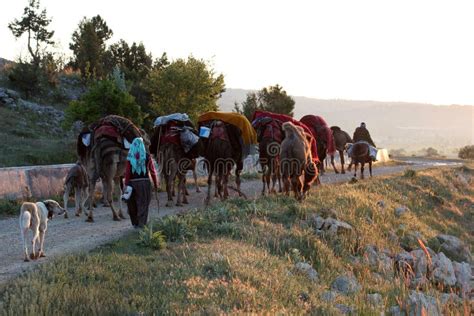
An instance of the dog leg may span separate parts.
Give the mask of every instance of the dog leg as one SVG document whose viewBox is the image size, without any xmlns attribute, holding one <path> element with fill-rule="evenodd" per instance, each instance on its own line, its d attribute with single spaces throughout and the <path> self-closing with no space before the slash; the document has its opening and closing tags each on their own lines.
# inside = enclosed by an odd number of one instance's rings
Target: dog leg
<svg viewBox="0 0 474 316">
<path fill-rule="evenodd" d="M 89 196 L 89 193 L 88 188 L 83 188 L 81 191 L 81 196 L 82 194 L 81 201 L 80 209 L 81 213 L 83 210 L 85 213 L 85 215 L 87 215 L 85 207 L 85 204 Z"/>
<path fill-rule="evenodd" d="M 34 259 L 33 260 L 37 259 L 36 250 L 36 241 L 37 241 L 39 237 L 39 233 L 37 230 L 34 234 L 32 241 L 32 253 L 30 255 L 30 259 Z"/>
<path fill-rule="evenodd" d="M 39 240 L 40 248 L 38 253 L 38 257 L 45 257 L 44 250 L 44 244 L 45 230 L 41 229 L 40 228 L 39 236 Z"/>
<path fill-rule="evenodd" d="M 200 188 L 198 184 L 198 182 L 197 175 L 195 169 L 192 170 L 192 171 L 195 184 L 196 188 L 196 192 L 199 193 L 201 192 Z"/>
<path fill-rule="evenodd" d="M 29 227 L 23 227 L 21 231 L 21 235 L 23 243 L 24 253 L 24 261 L 26 262 L 30 262 L 28 254 L 27 237 Z"/>
</svg>

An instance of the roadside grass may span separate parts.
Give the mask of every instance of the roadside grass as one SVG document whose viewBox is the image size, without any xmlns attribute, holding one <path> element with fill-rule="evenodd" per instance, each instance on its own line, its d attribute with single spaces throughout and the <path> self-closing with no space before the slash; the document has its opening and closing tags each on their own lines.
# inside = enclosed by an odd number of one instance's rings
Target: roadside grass
<svg viewBox="0 0 474 316">
<path fill-rule="evenodd" d="M 377 315 L 404 300 L 409 292 L 404 279 L 390 271 L 381 270 L 368 265 L 364 252 L 366 246 L 373 245 L 394 255 L 401 251 L 399 242 L 407 232 L 418 231 L 425 241 L 441 233 L 456 235 L 473 248 L 474 171 L 472 167 L 450 168 L 418 171 L 410 176 L 390 176 L 347 184 L 321 186 L 312 190 L 312 195 L 302 203 L 281 195 L 261 198 L 254 200 L 235 199 L 181 215 L 169 216 L 153 222 L 152 227 L 167 238 L 166 249 L 158 250 L 142 246 L 138 232 L 133 232 L 124 238 L 99 248 L 91 253 L 64 257 L 38 267 L 35 273 L 26 273 L 4 285 L 0 292 L 0 314 L 65 314 L 72 315 L 95 314 L 209 314 L 233 313 L 294 314 L 310 313 L 320 315 L 337 315 L 336 303 L 351 306 L 361 315 Z M 350 224 L 354 228 L 350 233 L 327 237 L 316 235 L 310 218 L 316 214 L 324 217 L 331 216 Z M 362 287 L 360 291 L 350 295 L 338 295 L 334 301 L 328 304 L 321 295 L 329 289 L 335 278 L 342 274 L 354 275 Z M 319 273 L 318 281 L 313 281 L 295 270 L 296 262 L 307 262 Z M 383 296 L 382 305 L 374 307 L 367 304 L 366 294 L 379 293 Z M 448 305 L 442 311 L 448 315 L 463 314 L 463 306 Z M 410 211 L 400 217 L 395 216 L 394 209 L 401 205 L 406 206 Z M 439 300 L 441 293 L 431 286 L 425 290 Z"/>
<path fill-rule="evenodd" d="M 4 167 L 34 165 L 53 164 L 74 162 L 76 158 L 74 146 L 75 146 L 75 139 L 69 137 L 53 135 L 48 129 L 43 127 L 42 122 L 42 116 L 28 111 L 16 111 L 0 107 L 0 124 L 2 127 L 0 130 L 0 137 L 2 140 L 2 146 L 0 146 L 0 167 Z"/>
</svg>

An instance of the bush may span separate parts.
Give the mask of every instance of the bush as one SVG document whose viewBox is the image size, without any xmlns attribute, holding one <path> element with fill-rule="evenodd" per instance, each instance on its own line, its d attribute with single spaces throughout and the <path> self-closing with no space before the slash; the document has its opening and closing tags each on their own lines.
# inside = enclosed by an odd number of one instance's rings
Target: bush
<svg viewBox="0 0 474 316">
<path fill-rule="evenodd" d="M 87 124 L 94 122 L 103 117 L 110 114 L 118 115 L 129 118 L 137 125 L 141 125 L 142 121 L 142 115 L 140 107 L 135 103 L 135 99 L 126 91 L 121 90 L 114 80 L 101 80 L 94 83 L 88 92 L 82 96 L 80 100 L 76 101 L 72 101 L 66 111 L 65 127 L 69 128 L 75 121 L 79 120 Z"/>
<path fill-rule="evenodd" d="M 16 200 L 10 200 L 6 199 L 4 200 L 0 200 L 0 218 L 3 217 L 19 214 L 19 209 L 21 202 Z"/>
<path fill-rule="evenodd" d="M 165 236 L 163 235 L 161 231 L 158 231 L 154 232 L 153 229 L 153 224 L 148 225 L 150 226 L 145 226 L 143 230 L 141 231 L 140 232 L 139 236 L 140 244 L 147 247 L 158 250 L 165 248 L 166 246 Z"/>
<path fill-rule="evenodd" d="M 469 145 L 464 147 L 459 150 L 458 157 L 462 159 L 467 159 L 474 160 L 474 145 Z"/>
</svg>

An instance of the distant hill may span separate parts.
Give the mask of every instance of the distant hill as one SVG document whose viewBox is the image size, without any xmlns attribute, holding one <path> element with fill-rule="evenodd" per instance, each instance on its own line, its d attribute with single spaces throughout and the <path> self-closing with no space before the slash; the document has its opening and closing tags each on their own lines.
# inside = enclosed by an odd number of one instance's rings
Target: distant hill
<svg viewBox="0 0 474 316">
<path fill-rule="evenodd" d="M 7 64 L 14 63 L 11 61 L 0 57 L 0 71 L 4 69 L 4 68 Z"/>
<path fill-rule="evenodd" d="M 453 155 L 456 149 L 468 144 L 474 144 L 474 106 L 464 105 L 453 105 L 441 106 L 428 104 L 401 102 L 360 101 L 352 100 L 328 100 L 294 96 L 296 104 L 295 113 L 295 118 L 300 119 L 303 115 L 310 114 L 323 116 L 329 125 L 337 125 L 352 134 L 354 130 L 362 121 L 366 123 L 377 145 L 391 149 L 405 148 L 405 150 L 412 152 L 428 147 L 434 147 L 446 155 Z M 234 89 L 227 89 L 218 102 L 222 111 L 232 111 L 235 102 L 240 103 L 245 100 L 247 93 L 252 90 Z"/>
</svg>

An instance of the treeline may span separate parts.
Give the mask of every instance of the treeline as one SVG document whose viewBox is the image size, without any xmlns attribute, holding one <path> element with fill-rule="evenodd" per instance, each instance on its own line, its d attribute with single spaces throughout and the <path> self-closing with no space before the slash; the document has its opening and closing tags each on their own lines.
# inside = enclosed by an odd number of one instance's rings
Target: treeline
<svg viewBox="0 0 474 316">
<path fill-rule="evenodd" d="M 50 30 L 50 20 L 45 9 L 41 9 L 39 0 L 29 0 L 22 16 L 7 25 L 17 39 L 26 34 L 29 56 L 21 59 L 7 71 L 10 83 L 29 97 L 42 94 L 58 85 L 58 76 L 62 73 L 72 73 L 80 77 L 81 84 L 87 87 L 87 92 L 78 100 L 72 101 L 66 110 L 65 127 L 78 120 L 90 123 L 108 114 L 117 114 L 131 118 L 134 122 L 147 128 L 151 128 L 153 120 L 158 116 L 175 112 L 186 112 L 195 120 L 200 113 L 218 109 L 217 101 L 225 90 L 224 78 L 222 74 L 216 74 L 209 63 L 202 59 L 191 57 L 170 61 L 165 53 L 156 59 L 147 50 L 143 43 L 129 43 L 122 39 L 115 43 L 109 43 L 113 35 L 113 30 L 100 15 L 90 18 L 84 17 L 79 23 L 72 35 L 69 47 L 72 52 L 72 58 L 67 61 L 53 52 L 54 44 L 54 31 Z M 248 95 L 247 100 L 240 105 L 236 104 L 235 110 L 246 115 L 250 119 L 254 110 L 261 109 L 293 115 L 294 100 L 288 96 L 281 86 L 277 85 Z"/>
</svg>

